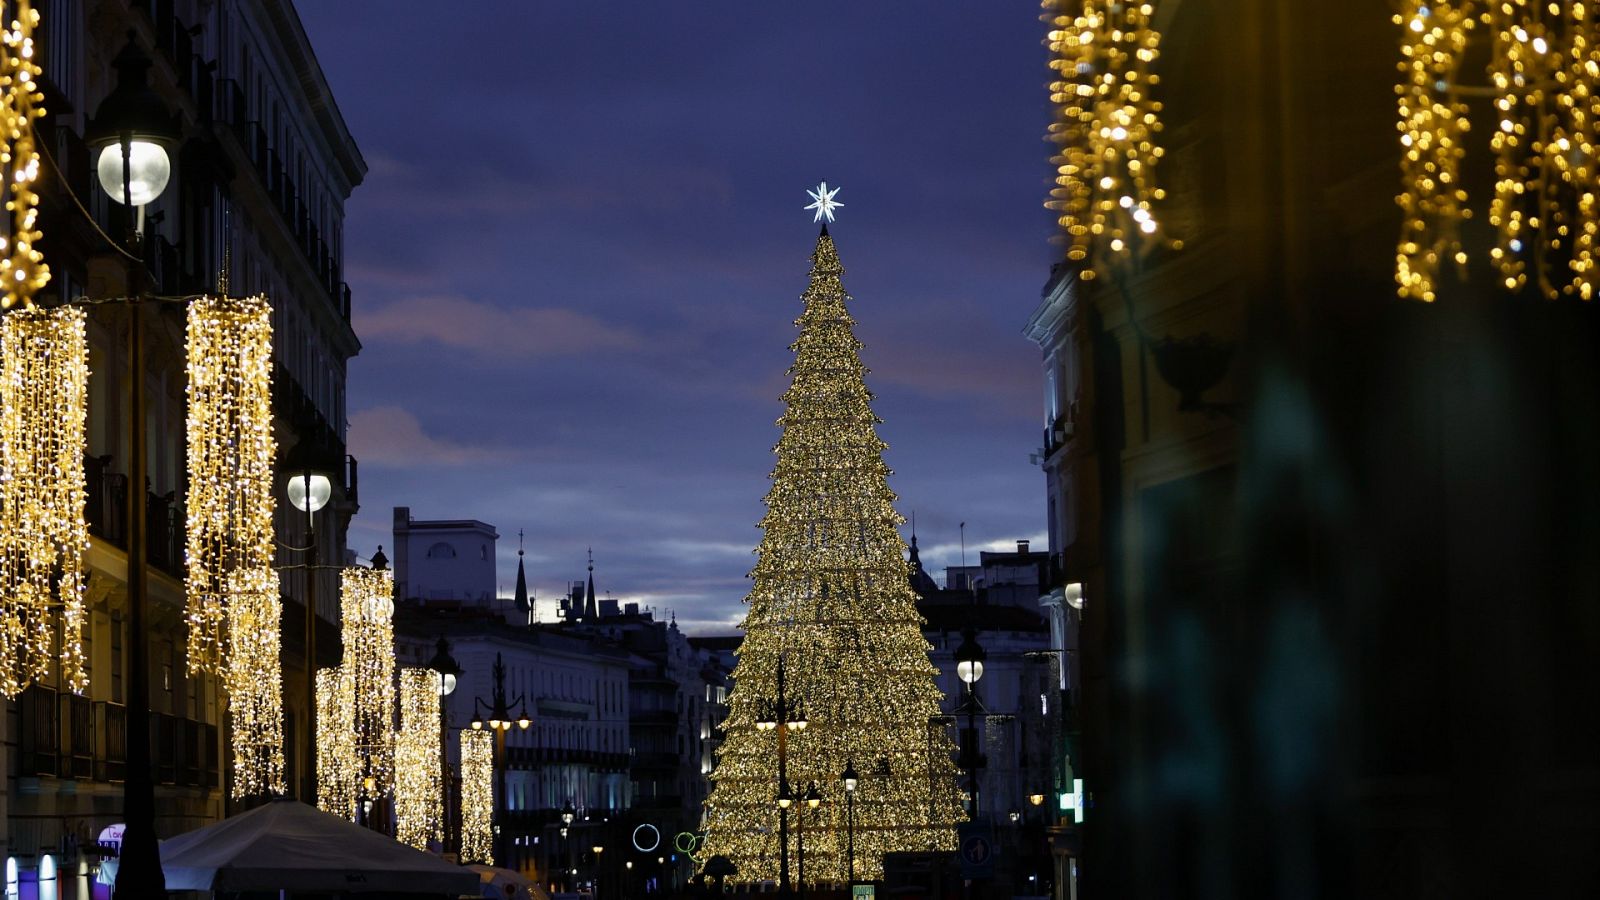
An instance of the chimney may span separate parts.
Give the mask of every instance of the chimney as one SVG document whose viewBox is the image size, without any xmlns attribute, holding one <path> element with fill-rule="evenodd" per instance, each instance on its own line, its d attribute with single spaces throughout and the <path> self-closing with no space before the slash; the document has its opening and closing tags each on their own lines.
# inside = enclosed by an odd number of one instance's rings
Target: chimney
<svg viewBox="0 0 1600 900">
<path fill-rule="evenodd" d="M 1030 544 L 1029 540 L 1017 540 L 1017 552 L 1020 554 L 1027 554 L 1031 551 L 1029 550 Z"/>
</svg>

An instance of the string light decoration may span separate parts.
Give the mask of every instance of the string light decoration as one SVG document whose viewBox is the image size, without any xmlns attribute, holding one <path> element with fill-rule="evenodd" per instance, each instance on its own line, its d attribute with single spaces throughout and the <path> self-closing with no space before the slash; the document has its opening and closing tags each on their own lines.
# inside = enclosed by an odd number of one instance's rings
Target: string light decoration
<svg viewBox="0 0 1600 900">
<path fill-rule="evenodd" d="M 460 814 L 460 859 L 465 862 L 480 862 L 494 866 L 493 851 L 493 737 L 489 731 L 463 729 L 460 734 L 461 809 Z"/>
<path fill-rule="evenodd" d="M 797 339 L 786 405 L 753 577 L 726 730 L 705 814 L 705 858 L 725 854 L 737 867 L 740 881 L 776 880 L 779 874 L 777 731 L 756 728 L 763 707 L 776 699 L 777 662 L 784 656 L 788 699 L 804 708 L 809 726 L 788 735 L 787 774 L 791 785 L 834 784 L 850 760 L 889 758 L 887 775 L 862 779 L 856 797 L 856 871 L 859 878 L 881 877 L 883 853 L 956 849 L 955 824 L 962 819 L 952 743 L 943 728 L 930 730 L 929 720 L 940 713 L 940 696 L 912 590 L 886 465 L 859 353 L 834 241 L 824 230 L 816 246 Z M 830 802 L 806 811 L 806 874 L 819 882 L 847 878 L 845 803 Z"/>
<path fill-rule="evenodd" d="M 400 729 L 396 737 L 394 803 L 397 839 L 419 849 L 426 849 L 430 840 L 441 836 L 441 804 L 439 724 L 440 702 L 437 673 L 429 669 L 407 668 L 400 671 Z"/>
<path fill-rule="evenodd" d="M 1442 259 L 1448 258 L 1459 264 L 1466 261 L 1459 240 L 1458 222 L 1469 214 L 1466 207 L 1467 194 L 1460 180 L 1460 163 L 1465 154 L 1465 138 L 1470 128 L 1467 104 L 1458 97 L 1438 91 L 1438 85 L 1454 83 L 1474 20 L 1464 4 L 1444 0 L 1426 5 L 1417 1 L 1395 18 L 1404 23 L 1402 46 L 1404 80 L 1397 87 L 1403 182 L 1407 187 L 1398 197 L 1404 219 L 1395 275 L 1402 295 L 1428 301 L 1435 299 L 1435 276 Z"/>
<path fill-rule="evenodd" d="M 395 691 L 394 678 L 395 664 L 392 571 L 349 566 L 342 571 L 342 629 L 344 660 L 342 668 L 348 680 L 351 704 L 329 721 L 346 723 L 353 730 L 355 755 L 362 775 L 357 790 L 361 799 L 374 799 L 388 793 L 393 785 Z"/>
<path fill-rule="evenodd" d="M 260 633 L 241 632 L 237 623 L 229 624 L 230 586 L 256 584 L 256 576 L 236 577 L 269 569 L 273 559 L 273 469 L 275 454 L 271 409 L 272 331 L 270 302 L 260 296 L 251 298 L 203 297 L 189 303 L 187 337 L 188 377 L 186 531 L 188 663 L 189 674 L 221 672 L 230 632 L 246 640 L 279 646 L 279 621 L 259 619 Z"/>
<path fill-rule="evenodd" d="M 1056 185 L 1046 206 L 1060 213 L 1059 222 L 1068 237 L 1067 257 L 1084 281 L 1105 273 L 1108 259 L 1147 252 L 1163 244 L 1179 249 L 1182 243 L 1163 239 L 1155 205 L 1166 196 L 1157 183 L 1154 172 L 1164 152 L 1159 143 L 1162 104 L 1153 96 L 1160 77 L 1152 70 L 1159 55 L 1160 33 L 1153 25 L 1155 0 L 1044 0 L 1044 19 L 1049 26 L 1047 41 L 1054 73 L 1049 92 L 1057 114 L 1047 138 L 1059 147 L 1051 162 L 1057 167 Z"/>
<path fill-rule="evenodd" d="M 89 539 L 84 514 L 85 496 L 86 400 L 89 371 L 84 312 L 74 308 L 17 308 L 0 319 L 0 693 L 13 698 L 59 662 L 61 677 L 68 689 L 81 694 L 89 684 L 81 645 L 85 616 L 86 562 Z"/>
<path fill-rule="evenodd" d="M 282 611 L 277 573 L 268 568 L 233 573 L 230 588 L 230 649 L 225 680 L 234 756 L 232 795 L 236 799 L 285 793 L 284 773 L 282 683 L 279 635 Z"/>
<path fill-rule="evenodd" d="M 317 729 L 316 755 L 317 800 L 318 808 L 352 821 L 357 821 L 361 768 L 357 753 L 351 711 L 354 705 L 352 686 L 343 666 L 337 666 L 316 671 Z"/>
<path fill-rule="evenodd" d="M 1548 0 L 1407 0 L 1393 19 L 1402 32 L 1399 95 L 1403 187 L 1397 199 L 1404 217 L 1397 256 L 1396 279 L 1400 296 L 1425 301 L 1435 300 L 1440 266 L 1447 259 L 1464 266 L 1468 259 L 1457 234 L 1460 221 L 1471 217 L 1467 190 L 1459 178 L 1465 135 L 1470 131 L 1468 99 L 1487 98 L 1495 177 L 1487 218 L 1498 234 L 1490 255 L 1502 287 L 1515 293 L 1531 286 L 1551 300 L 1565 295 L 1593 300 L 1597 286 L 1595 254 L 1600 222 L 1596 199 L 1596 117 L 1600 115 L 1600 18 L 1593 0 L 1556 3 Z M 1474 34 L 1482 31 L 1491 43 L 1486 85 L 1464 84 L 1459 70 Z"/>
<path fill-rule="evenodd" d="M 38 79 L 42 71 L 36 62 L 36 49 L 32 35 L 39 23 L 39 13 L 32 8 L 30 0 L 17 0 L 15 11 L 0 38 L 4 45 L 0 58 L 0 148 L 0 164 L 5 170 L 6 208 L 11 217 L 11 235 L 0 238 L 0 285 L 4 285 L 0 306 L 28 308 L 35 293 L 47 284 L 51 274 L 37 245 L 42 236 L 38 226 L 38 195 L 34 188 L 40 165 L 34 123 L 46 114 Z"/>
</svg>

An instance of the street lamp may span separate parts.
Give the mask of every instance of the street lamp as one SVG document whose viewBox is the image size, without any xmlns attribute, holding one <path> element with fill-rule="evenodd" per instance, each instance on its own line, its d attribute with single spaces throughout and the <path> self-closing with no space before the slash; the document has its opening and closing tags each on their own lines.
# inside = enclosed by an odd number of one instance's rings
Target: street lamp
<svg viewBox="0 0 1600 900">
<path fill-rule="evenodd" d="M 440 763 L 441 785 L 441 831 L 440 840 L 441 848 L 447 850 L 450 846 L 450 805 L 449 801 L 450 785 L 448 758 L 448 712 L 445 700 L 456 688 L 458 679 L 463 670 L 459 664 L 450 654 L 448 641 L 442 635 L 438 640 L 435 653 L 426 666 L 437 673 L 440 716 Z"/>
<path fill-rule="evenodd" d="M 802 732 L 808 724 L 803 711 L 796 704 L 790 704 L 786 694 L 786 670 L 785 655 L 780 654 L 777 669 L 777 695 L 775 700 L 762 704 L 755 726 L 759 731 L 777 731 L 777 743 L 779 788 L 776 800 L 780 817 L 780 871 L 779 894 L 786 897 L 792 894 L 788 861 L 788 809 L 797 800 L 787 781 L 787 740 L 789 732 Z"/>
<path fill-rule="evenodd" d="M 854 867 L 853 816 L 853 800 L 859 777 L 853 766 L 853 761 L 847 761 L 847 765 L 841 777 L 846 794 L 847 806 L 847 872 L 848 880 L 852 885 L 855 881 Z"/>
<path fill-rule="evenodd" d="M 316 465 L 318 454 L 304 438 L 285 457 L 282 468 L 289 473 L 285 480 L 285 494 L 291 506 L 304 514 L 306 542 L 302 549 L 306 555 L 301 567 L 305 570 L 305 614 L 306 726 L 301 740 L 302 774 L 302 799 L 309 804 L 316 804 L 315 756 L 316 752 L 316 695 L 315 691 L 317 586 L 320 566 L 320 547 L 316 529 L 316 513 L 325 507 L 332 498 L 332 480 Z M 380 569 L 388 567 L 380 549 L 373 559 L 373 568 Z"/>
<path fill-rule="evenodd" d="M 804 814 L 805 809 L 800 809 L 799 822 L 797 833 L 798 877 L 799 896 L 804 897 L 805 893 L 804 848 L 804 838 L 806 818 Z M 822 798 L 815 781 L 811 781 L 806 791 L 795 799 L 805 802 L 805 808 L 814 810 L 819 806 Z"/>
<path fill-rule="evenodd" d="M 115 889 L 124 898 L 165 897 L 165 886 L 155 831 L 155 808 L 150 752 L 149 650 L 147 574 L 148 545 L 146 412 L 141 302 L 150 273 L 142 270 L 144 206 L 163 193 L 170 175 L 169 148 L 176 146 L 179 132 L 163 101 L 147 84 L 151 62 L 130 30 L 128 43 L 112 62 L 117 71 L 117 86 L 100 104 L 86 129 L 85 142 L 96 155 L 98 180 L 110 200 L 136 210 L 138 224 L 125 232 L 130 309 L 128 335 L 128 401 L 129 416 L 127 584 L 131 641 L 125 735 L 127 772 L 124 788 L 125 828 Z"/>
<path fill-rule="evenodd" d="M 505 748 L 506 734 L 514 724 L 525 731 L 532 723 L 526 711 L 525 698 L 522 694 L 515 701 L 507 702 L 505 686 L 505 669 L 501 653 L 497 652 L 492 671 L 493 685 L 490 702 L 474 696 L 474 715 L 471 725 L 475 730 L 481 730 L 484 721 L 478 717 L 478 706 L 483 706 L 489 710 L 488 724 L 495 733 L 494 756 L 493 764 L 496 768 L 496 798 L 493 810 L 495 857 L 502 865 L 506 865 L 505 841 L 503 825 L 503 811 L 506 801 L 505 770 Z M 512 719 L 509 706 L 521 704 L 521 711 L 516 721 Z"/>
<path fill-rule="evenodd" d="M 592 889 L 592 896 L 593 900 L 599 900 L 600 893 L 599 889 L 600 873 L 601 855 L 604 849 L 602 845 L 595 845 L 591 848 L 594 855 L 594 873 Z"/>
<path fill-rule="evenodd" d="M 982 677 L 986 653 L 978 642 L 975 628 L 970 625 L 963 629 L 963 640 L 955 652 L 958 678 L 966 685 L 966 700 L 968 723 L 965 744 L 965 754 L 969 776 L 969 819 L 976 819 L 979 806 L 978 783 L 978 771 L 982 764 L 982 758 L 978 748 L 975 718 L 977 703 L 974 690 L 975 683 Z"/>
</svg>

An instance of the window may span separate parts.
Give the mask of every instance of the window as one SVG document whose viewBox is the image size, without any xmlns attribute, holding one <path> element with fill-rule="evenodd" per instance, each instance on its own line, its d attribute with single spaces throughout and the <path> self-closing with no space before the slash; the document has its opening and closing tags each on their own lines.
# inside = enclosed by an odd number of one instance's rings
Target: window
<svg viewBox="0 0 1600 900">
<path fill-rule="evenodd" d="M 426 553 L 426 557 L 430 559 L 452 559 L 457 556 L 455 548 L 446 542 L 437 542 L 430 547 Z"/>
<path fill-rule="evenodd" d="M 487 545 L 480 545 L 480 560 L 487 560 L 488 558 Z"/>
</svg>

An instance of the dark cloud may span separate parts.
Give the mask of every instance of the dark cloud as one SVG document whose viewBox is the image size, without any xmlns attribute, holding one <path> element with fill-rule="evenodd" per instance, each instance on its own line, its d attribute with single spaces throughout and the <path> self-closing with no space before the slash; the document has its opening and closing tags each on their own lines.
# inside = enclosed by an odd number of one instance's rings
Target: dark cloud
<svg viewBox="0 0 1600 900">
<path fill-rule="evenodd" d="M 1036 4 L 969 0 L 912 7 L 831 0 L 794 4 L 703 2 L 636 7 L 577 3 L 349 1 L 303 5 L 300 13 L 371 172 L 348 204 L 347 263 L 364 350 L 350 367 L 351 448 L 362 460 L 362 512 L 351 536 L 359 551 L 389 540 L 390 506 L 409 505 L 418 517 L 474 517 L 529 534 L 530 577 L 547 598 L 581 572 L 585 547 L 595 547 L 599 588 L 675 611 L 688 627 L 725 628 L 739 619 L 792 340 L 814 235 L 803 189 L 822 179 L 843 186 L 837 236 L 903 511 L 914 509 L 930 566 L 958 561 L 957 522 L 968 522 L 968 547 L 1039 537 L 1043 529 L 1042 474 L 1026 460 L 1040 438 L 1038 351 L 1019 334 L 1052 259 L 1050 216 L 1040 207 L 1048 182 L 1044 51 Z M 512 579 L 515 541 L 502 541 L 502 579 Z"/>
</svg>

